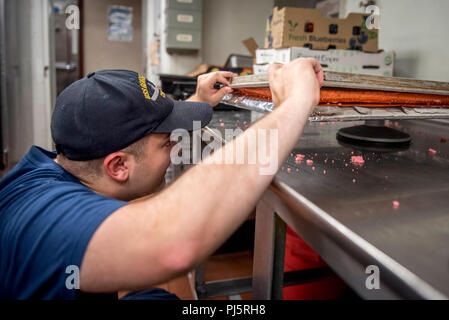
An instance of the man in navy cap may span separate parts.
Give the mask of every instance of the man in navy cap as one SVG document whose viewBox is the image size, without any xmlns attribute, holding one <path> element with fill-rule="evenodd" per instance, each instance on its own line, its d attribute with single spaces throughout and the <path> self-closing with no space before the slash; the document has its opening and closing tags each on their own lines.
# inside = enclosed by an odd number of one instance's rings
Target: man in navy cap
<svg viewBox="0 0 449 320">
<path fill-rule="evenodd" d="M 242 223 L 272 179 L 273 175 L 259 175 L 260 164 L 215 164 L 201 163 L 187 172 L 170 186 L 155 194 L 163 184 L 165 172 L 170 162 L 170 151 L 174 144 L 170 139 L 170 133 L 176 129 L 193 130 L 193 121 L 200 121 L 204 127 L 212 118 L 212 109 L 231 88 L 225 86 L 220 91 L 213 88 L 217 81 L 227 85 L 232 73 L 220 72 L 199 76 L 196 94 L 187 101 L 172 101 L 151 82 L 134 72 L 122 70 L 105 70 L 90 74 L 69 86 L 58 97 L 51 124 L 56 153 L 34 146 L 0 182 L 0 299 L 73 299 L 86 297 L 117 298 L 118 291 L 130 291 L 123 299 L 177 299 L 174 295 L 160 289 L 147 289 L 189 271 L 217 249 Z M 299 137 L 310 113 L 319 100 L 319 90 L 323 80 L 322 69 L 315 59 L 298 59 L 284 66 L 274 65 L 270 67 L 270 85 L 276 109 L 249 129 L 276 129 L 279 137 L 277 153 L 281 165 Z M 223 148 L 224 153 L 248 137 L 244 133 Z"/>
</svg>

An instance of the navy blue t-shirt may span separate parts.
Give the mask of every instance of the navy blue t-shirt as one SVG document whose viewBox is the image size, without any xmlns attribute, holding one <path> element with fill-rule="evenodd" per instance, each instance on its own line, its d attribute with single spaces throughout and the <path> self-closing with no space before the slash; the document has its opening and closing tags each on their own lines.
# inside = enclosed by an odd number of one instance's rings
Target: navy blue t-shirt
<svg viewBox="0 0 449 320">
<path fill-rule="evenodd" d="M 75 299 L 79 290 L 67 289 L 66 279 L 73 274 L 73 269 L 66 274 L 66 267 L 71 266 L 80 267 L 87 246 L 94 232 L 107 217 L 127 203 L 97 194 L 91 190 L 53 161 L 55 153 L 33 146 L 21 160 L 0 182 L 0 299 Z"/>
</svg>

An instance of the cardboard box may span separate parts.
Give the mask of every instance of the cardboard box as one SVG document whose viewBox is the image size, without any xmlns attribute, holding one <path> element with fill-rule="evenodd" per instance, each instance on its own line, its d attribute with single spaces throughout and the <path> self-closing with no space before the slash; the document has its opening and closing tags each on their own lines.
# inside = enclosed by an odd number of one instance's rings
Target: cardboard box
<svg viewBox="0 0 449 320">
<path fill-rule="evenodd" d="M 346 49 L 357 50 L 367 52 L 378 52 L 378 30 L 374 29 L 367 29 L 365 21 L 370 14 L 350 13 L 345 19 L 329 18 L 323 16 L 319 10 L 315 9 L 309 9 L 285 7 L 281 9 L 274 7 L 271 28 L 272 46 L 269 46 L 269 40 L 266 41 L 266 48 L 306 47 L 313 50 Z"/>
<path fill-rule="evenodd" d="M 258 64 L 254 64 L 253 67 L 253 74 L 255 75 L 264 74 L 268 73 L 269 64 L 264 64 L 260 65 Z"/>
<path fill-rule="evenodd" d="M 272 48 L 273 43 L 272 34 L 271 35 L 272 29 L 272 20 L 273 16 L 271 14 L 267 19 L 266 23 L 265 34 L 265 39 L 264 48 Z"/>
<path fill-rule="evenodd" d="M 255 74 L 266 73 L 268 69 L 268 64 L 273 63 L 287 63 L 299 57 L 313 57 L 320 63 L 325 71 L 329 71 L 388 76 L 393 76 L 393 72 L 395 55 L 393 51 L 380 52 L 376 53 L 366 53 L 354 50 L 329 50 L 325 51 L 319 50 L 312 50 L 302 47 L 294 47 L 282 49 L 256 49 L 256 64 L 253 66 Z"/>
</svg>

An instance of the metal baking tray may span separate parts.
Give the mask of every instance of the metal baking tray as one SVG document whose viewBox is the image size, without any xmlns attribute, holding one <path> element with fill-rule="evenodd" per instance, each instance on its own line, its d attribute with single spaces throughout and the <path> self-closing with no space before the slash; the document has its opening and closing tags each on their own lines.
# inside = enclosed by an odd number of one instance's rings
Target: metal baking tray
<svg viewBox="0 0 449 320">
<path fill-rule="evenodd" d="M 397 77 L 388 77 L 380 76 L 333 72 L 325 71 L 323 88 L 341 88 L 354 89 L 371 90 L 388 91 L 410 93 L 449 95 L 449 83 L 444 82 L 423 80 Z M 269 81 L 267 73 L 258 75 L 251 75 L 232 78 L 230 86 L 232 88 L 259 87 L 269 87 Z"/>
<path fill-rule="evenodd" d="M 449 108 L 425 107 L 417 107 L 415 108 L 407 106 L 382 108 L 353 106 L 348 107 L 332 106 L 317 106 L 308 120 L 316 122 L 338 121 L 379 120 L 420 119 L 440 119 L 449 118 Z M 449 95 L 449 83 L 394 77 L 388 77 L 331 72 L 324 72 L 324 82 L 323 87 L 332 88 L 342 88 L 372 90 L 389 91 L 415 93 Z M 222 103 L 249 110 L 264 113 L 271 112 L 274 107 L 272 102 L 263 101 L 247 97 L 237 93 L 232 93 L 227 95 L 223 98 Z M 232 78 L 230 87 L 234 88 L 257 87 L 268 87 L 269 83 L 267 74 L 253 75 Z"/>
</svg>

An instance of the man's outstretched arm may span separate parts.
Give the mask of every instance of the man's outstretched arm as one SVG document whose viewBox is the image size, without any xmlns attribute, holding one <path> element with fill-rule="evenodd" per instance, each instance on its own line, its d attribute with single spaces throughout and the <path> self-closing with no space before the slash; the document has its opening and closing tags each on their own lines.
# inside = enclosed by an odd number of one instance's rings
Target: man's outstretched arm
<svg viewBox="0 0 449 320">
<path fill-rule="evenodd" d="M 322 68 L 315 59 L 298 59 L 286 65 L 274 65 L 270 67 L 269 76 L 275 110 L 251 126 L 234 140 L 223 147 L 223 155 L 217 152 L 187 172 L 160 194 L 147 200 L 129 204 L 118 210 L 105 220 L 92 237 L 85 254 L 81 268 L 80 286 L 83 291 L 97 292 L 144 289 L 168 280 L 191 269 L 216 250 L 243 222 L 271 181 L 275 173 L 261 176 L 260 170 L 267 165 L 257 161 L 253 164 L 209 164 L 210 160 L 222 160 L 225 154 L 234 150 L 236 145 L 245 144 L 245 159 L 248 159 L 248 145 L 249 130 L 278 130 L 278 149 L 266 151 L 277 153 L 277 170 L 296 143 L 313 108 L 319 102 L 319 92 L 323 79 Z"/>
</svg>

